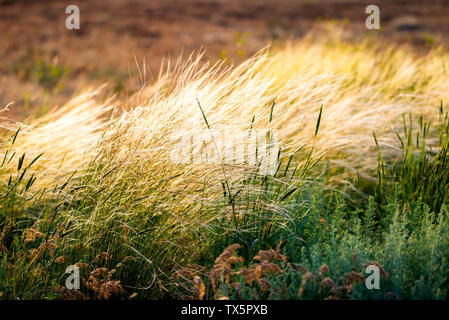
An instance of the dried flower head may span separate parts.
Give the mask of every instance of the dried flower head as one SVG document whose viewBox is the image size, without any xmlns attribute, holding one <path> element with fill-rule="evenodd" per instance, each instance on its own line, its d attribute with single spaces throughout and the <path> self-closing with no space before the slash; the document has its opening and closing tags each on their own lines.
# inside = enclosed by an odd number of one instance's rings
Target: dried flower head
<svg viewBox="0 0 449 320">
<path fill-rule="evenodd" d="M 60 288 L 56 288 L 56 290 L 60 295 L 63 300 L 87 300 L 87 298 L 83 293 L 78 290 L 70 290 L 64 287 L 58 287 Z"/>
<path fill-rule="evenodd" d="M 336 296 L 331 295 L 325 298 L 323 299 L 326 300 L 340 300 L 340 298 Z"/>
<path fill-rule="evenodd" d="M 399 300 L 399 296 L 396 294 L 392 292 L 388 292 L 385 294 L 385 298 L 395 300 Z"/>
<path fill-rule="evenodd" d="M 345 298 L 352 290 L 352 286 L 350 285 L 344 285 L 340 286 L 332 288 L 330 292 L 334 295 L 339 297 L 342 298 L 342 297 Z"/>
<path fill-rule="evenodd" d="M 120 281 L 108 281 L 106 282 L 101 284 L 101 285 L 98 290 L 98 299 L 103 300 L 108 300 L 112 298 L 113 297 L 118 297 L 122 295 L 126 294 L 126 292 L 122 287 L 120 284 Z"/>
<path fill-rule="evenodd" d="M 274 263 L 265 262 L 261 262 L 263 263 L 253 265 L 254 273 L 256 277 L 257 280 L 261 279 L 264 276 L 268 274 L 279 274 L 282 270 L 280 266 Z"/>
<path fill-rule="evenodd" d="M 301 286 L 305 286 L 306 284 L 310 282 L 311 283 L 315 283 L 316 281 L 315 276 L 310 272 L 306 272 L 302 277 L 302 281 Z"/>
<path fill-rule="evenodd" d="M 256 275 L 253 269 L 243 268 L 242 269 L 238 271 L 238 274 L 244 278 L 247 285 L 251 286 L 256 279 Z"/>
<path fill-rule="evenodd" d="M 383 268 L 377 261 L 372 261 L 370 262 L 364 263 L 362 266 L 365 270 L 368 266 L 373 265 L 377 267 L 378 267 L 381 274 L 384 278 L 388 279 L 388 274 Z"/>
<path fill-rule="evenodd" d="M 205 293 L 206 288 L 205 285 L 200 277 L 196 276 L 195 276 L 193 280 L 194 285 L 193 288 L 193 299 L 198 300 L 203 300 Z"/>
<path fill-rule="evenodd" d="M 64 264 L 65 260 L 65 257 L 64 256 L 60 256 L 56 258 L 54 262 L 58 264 Z"/>
<path fill-rule="evenodd" d="M 287 260 L 286 256 L 277 251 L 273 250 L 274 249 L 271 249 L 267 250 L 261 250 L 254 258 L 254 260 L 258 260 L 261 262 L 272 262 L 275 260 L 277 260 L 282 262 L 286 262 Z"/>
<path fill-rule="evenodd" d="M 271 285 L 268 281 L 264 279 L 260 279 L 258 282 L 262 292 L 266 292 L 271 289 Z"/>
<path fill-rule="evenodd" d="M 358 272 L 352 271 L 345 275 L 346 280 L 351 284 L 353 284 L 353 285 L 357 283 L 364 282 L 365 280 L 364 276 Z"/>
<path fill-rule="evenodd" d="M 109 260 L 111 259 L 111 255 L 107 252 L 102 252 L 95 257 L 94 262 L 98 262 L 102 260 Z"/>
</svg>

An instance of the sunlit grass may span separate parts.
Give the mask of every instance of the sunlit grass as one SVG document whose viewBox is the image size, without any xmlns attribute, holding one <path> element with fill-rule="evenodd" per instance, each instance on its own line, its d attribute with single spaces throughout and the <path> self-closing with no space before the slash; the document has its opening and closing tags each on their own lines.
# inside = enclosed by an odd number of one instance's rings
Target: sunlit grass
<svg viewBox="0 0 449 320">
<path fill-rule="evenodd" d="M 61 296 L 65 266 L 75 264 L 86 265 L 82 279 L 117 270 L 103 277 L 103 282 L 121 280 L 108 285 L 112 294 L 124 295 L 122 289 L 146 298 L 177 297 L 182 289 L 174 274 L 176 270 L 194 268 L 205 279 L 206 269 L 212 267 L 214 259 L 229 245 L 239 242 L 244 259 L 249 260 L 260 250 L 287 240 L 287 250 L 293 260 L 310 259 L 309 263 L 316 267 L 320 246 L 342 238 L 355 250 L 376 232 L 397 235 L 395 228 L 405 227 L 397 216 L 396 197 L 387 199 L 387 217 L 353 236 L 344 232 L 343 225 L 354 222 L 353 227 L 371 223 L 365 215 L 376 209 L 360 184 L 351 185 L 357 175 L 375 184 L 380 152 L 391 165 L 402 160 L 401 145 L 395 133 L 403 127 L 402 114 L 421 115 L 430 122 L 439 118 L 437 106 L 448 100 L 449 84 L 444 63 L 449 56 L 442 48 L 421 55 L 406 47 L 382 47 L 369 41 L 353 44 L 314 33 L 299 43 L 276 49 L 267 49 L 236 67 L 202 65 L 201 55 L 168 63 L 162 67 L 159 77 L 130 98 L 130 106 L 119 106 L 112 98 L 101 102 L 98 89 L 75 97 L 65 105 L 42 117 L 22 123 L 4 122 L 9 131 L 2 140 L 1 193 L 4 200 L 0 208 L 2 259 L 0 279 L 4 280 L 0 289 L 7 298 L 52 298 Z M 205 143 L 214 148 L 214 129 L 235 128 L 234 144 L 244 143 L 244 137 L 260 129 L 278 133 L 280 151 L 274 174 L 262 173 L 256 164 L 173 162 L 171 155 L 177 144 L 170 136 L 180 132 L 185 136 L 194 138 L 207 134 L 211 135 Z M 324 201 L 330 196 L 328 190 L 337 190 L 361 205 L 361 210 L 346 212 L 334 203 Z M 84 284 L 83 295 L 93 298 L 104 297 L 92 284 Z M 413 292 L 398 280 L 390 288 L 400 288 L 408 298 Z M 415 234 L 420 234 L 431 227 L 432 221 L 422 220 Z M 377 257 L 374 246 L 364 251 L 364 258 Z M 341 236 L 326 236 L 330 222 Z M 390 245 L 388 236 L 380 236 L 372 239 Z M 196 148 L 204 142 L 200 139 L 185 148 Z M 436 134 L 427 136 L 429 143 L 441 138 Z M 383 248 L 378 255 L 384 262 L 387 248 Z M 345 260 L 336 274 L 340 276 L 347 265 Z M 432 249 L 434 239 L 429 234 L 427 246 Z M 295 257 L 294 247 L 305 251 Z M 441 230 L 447 227 L 441 215 Z M 335 220 L 334 210 L 342 214 Z M 428 210 L 420 207 L 421 216 Z"/>
</svg>

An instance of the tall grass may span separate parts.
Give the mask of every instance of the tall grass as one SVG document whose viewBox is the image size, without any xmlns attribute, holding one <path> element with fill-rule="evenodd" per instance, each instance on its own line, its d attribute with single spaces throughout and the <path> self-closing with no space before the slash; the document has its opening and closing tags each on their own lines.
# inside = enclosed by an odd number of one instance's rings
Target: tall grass
<svg viewBox="0 0 449 320">
<path fill-rule="evenodd" d="M 401 161 L 401 147 L 394 132 L 402 127 L 401 114 L 421 114 L 430 121 L 437 118 L 432 108 L 449 94 L 447 76 L 443 64 L 449 55 L 440 48 L 423 55 L 404 47 L 383 48 L 367 41 L 356 45 L 335 39 L 310 37 L 279 50 L 267 49 L 236 67 L 202 64 L 200 55 L 164 65 L 157 79 L 130 98 L 130 106 L 118 107 L 111 98 L 101 102 L 99 91 L 92 91 L 75 98 L 59 109 L 43 117 L 18 124 L 4 123 L 12 131 L 2 139 L 3 162 L 1 166 L 0 191 L 4 200 L 0 205 L 1 245 L 0 290 L 6 298 L 38 298 L 71 297 L 108 298 L 112 296 L 150 298 L 178 297 L 183 290 L 175 271 L 195 270 L 204 281 L 206 273 L 222 250 L 235 242 L 242 245 L 241 253 L 247 261 L 259 251 L 287 240 L 286 254 L 300 262 L 305 256 L 295 256 L 295 250 L 306 246 L 311 263 L 316 266 L 321 258 L 330 259 L 329 252 L 322 255 L 317 249 L 347 238 L 342 228 L 347 216 L 338 216 L 338 232 L 327 227 L 326 216 L 334 222 L 333 205 L 320 200 L 326 197 L 324 190 L 335 188 L 361 190 L 351 185 L 349 178 L 357 174 L 375 183 L 378 153 L 393 161 Z M 239 146 L 249 133 L 265 129 L 279 133 L 280 146 L 274 174 L 265 174 L 255 163 L 173 163 L 171 156 L 178 144 L 171 136 L 180 132 L 189 138 L 203 137 L 204 133 L 214 136 L 214 128 L 231 128 L 231 139 Z M 366 242 L 376 232 L 387 234 L 394 210 L 385 216 L 386 225 L 375 229 L 359 209 L 347 214 L 362 217 L 354 224 L 370 226 L 363 235 L 348 242 L 348 249 Z M 82 267 L 83 291 L 75 293 L 63 289 L 65 267 L 74 263 Z M 363 257 L 385 257 L 389 241 L 379 238 L 380 253 L 374 253 L 374 246 Z M 200 151 L 204 143 L 215 144 L 212 140 L 196 139 L 187 148 Z M 395 284 L 408 297 L 413 295 L 405 280 Z M 417 234 L 434 227 L 424 224 Z M 377 147 L 372 135 L 373 130 L 377 138 Z M 330 234 L 339 234 L 337 238 L 329 238 Z M 407 267 L 396 266 L 395 272 Z M 409 201 L 420 201 L 414 195 Z"/>
</svg>

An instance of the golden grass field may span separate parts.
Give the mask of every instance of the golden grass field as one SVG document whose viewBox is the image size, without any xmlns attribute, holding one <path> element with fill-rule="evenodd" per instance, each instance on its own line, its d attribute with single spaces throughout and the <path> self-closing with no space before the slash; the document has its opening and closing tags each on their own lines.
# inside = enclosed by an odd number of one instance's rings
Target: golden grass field
<svg viewBox="0 0 449 320">
<path fill-rule="evenodd" d="M 345 174 L 354 174 L 355 170 L 364 175 L 370 175 L 377 158 L 372 132 L 376 133 L 382 145 L 393 155 L 399 150 L 395 132 L 402 127 L 402 114 L 410 112 L 416 115 L 422 114 L 431 119 L 438 116 L 438 107 L 441 101 L 446 101 L 449 90 L 447 63 L 449 55 L 443 48 L 435 48 L 424 54 L 415 52 L 409 46 L 392 46 L 384 48 L 368 40 L 356 45 L 344 41 L 333 31 L 333 37 L 314 31 L 298 43 L 289 43 L 281 48 L 267 48 L 236 67 L 230 67 L 219 63 L 211 65 L 201 63 L 201 54 L 194 54 L 186 61 L 179 60 L 171 61 L 162 66 L 159 77 L 151 84 L 144 86 L 129 99 L 130 103 L 125 109 L 112 97 L 104 99 L 101 95 L 102 89 L 90 90 L 71 99 L 68 103 L 44 116 L 25 124 L 9 123 L 11 130 L 21 127 L 23 137 L 18 141 L 17 148 L 32 157 L 41 153 L 41 182 L 53 183 L 57 177 L 63 177 L 74 170 L 81 170 L 102 152 L 111 152 L 111 165 L 143 168 L 147 166 L 168 165 L 165 161 L 173 147 L 167 139 L 170 133 L 183 130 L 192 136 L 202 133 L 207 128 L 196 100 L 200 101 L 212 127 L 232 125 L 243 130 L 249 129 L 253 118 L 255 128 L 272 128 L 278 130 L 286 158 L 299 146 L 311 144 L 319 110 L 323 106 L 320 134 L 316 137 L 315 150 L 336 165 L 350 170 Z M 270 109 L 273 99 L 275 103 L 273 122 L 268 123 Z M 115 138 L 120 136 L 120 146 Z"/>
</svg>

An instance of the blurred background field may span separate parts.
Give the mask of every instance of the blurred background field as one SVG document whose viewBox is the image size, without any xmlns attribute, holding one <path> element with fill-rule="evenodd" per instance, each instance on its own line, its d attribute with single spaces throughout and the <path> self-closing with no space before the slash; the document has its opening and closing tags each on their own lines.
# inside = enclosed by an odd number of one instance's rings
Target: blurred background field
<svg viewBox="0 0 449 320">
<path fill-rule="evenodd" d="M 96 0 L 62 1 L 0 0 L 0 107 L 14 101 L 6 116 L 16 119 L 43 114 L 52 107 L 59 106 L 88 86 L 95 87 L 104 83 L 109 84 L 105 95 L 117 94 L 125 105 L 130 95 L 157 76 L 162 59 L 189 54 L 193 51 L 205 50 L 203 60 L 214 62 L 223 59 L 229 63 L 238 64 L 267 45 L 301 38 L 312 28 L 337 23 L 344 28 L 343 38 L 356 42 L 365 37 L 379 38 L 388 43 L 410 44 L 420 50 L 446 43 L 449 37 L 449 11 L 447 1 L 441 0 L 419 1 L 415 0 L 375 1 L 381 12 L 381 30 L 366 30 L 365 25 L 365 8 L 373 1 L 335 0 L 251 0 L 247 1 L 227 0 L 158 0 L 146 1 Z M 81 30 L 67 30 L 65 26 L 65 7 L 70 4 L 78 4 L 81 14 Z"/>
</svg>

